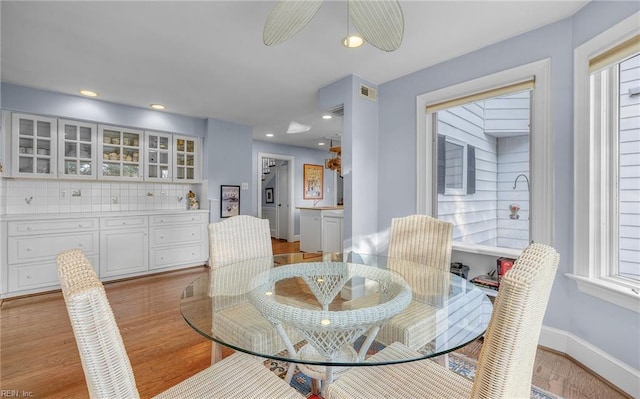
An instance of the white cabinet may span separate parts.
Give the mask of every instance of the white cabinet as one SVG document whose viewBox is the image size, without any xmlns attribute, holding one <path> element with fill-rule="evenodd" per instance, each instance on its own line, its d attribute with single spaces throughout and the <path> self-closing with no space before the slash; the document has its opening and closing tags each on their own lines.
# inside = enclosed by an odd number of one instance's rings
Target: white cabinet
<svg viewBox="0 0 640 399">
<path fill-rule="evenodd" d="M 156 181 L 171 182 L 173 178 L 172 176 L 173 152 L 172 154 L 173 144 L 172 135 L 167 133 L 149 132 L 145 132 L 145 171 L 144 175 L 146 181 Z"/>
<path fill-rule="evenodd" d="M 34 290 L 52 289 L 59 287 L 56 264 L 56 257 L 58 253 L 69 249 L 80 248 L 84 251 L 97 271 L 98 265 L 99 242 L 98 237 L 98 218 L 80 218 L 76 219 L 61 219 L 7 222 L 7 268 L 8 292 L 30 292 Z"/>
<path fill-rule="evenodd" d="M 97 125 L 88 123 L 61 119 L 58 122 L 58 146 L 59 150 L 58 159 L 58 177 L 73 179 L 95 179 L 97 175 Z"/>
<path fill-rule="evenodd" d="M 208 259 L 207 214 L 203 213 L 186 213 L 181 214 L 169 214 L 152 216 L 150 222 L 150 269 L 156 269 L 186 265 L 202 264 Z"/>
<path fill-rule="evenodd" d="M 343 235 L 342 230 L 343 209 L 339 208 L 300 208 L 300 250 L 304 252 L 338 252 L 342 251 L 342 239 Z"/>
<path fill-rule="evenodd" d="M 342 237 L 343 239 L 343 219 L 342 215 L 336 215 L 328 214 L 323 216 L 322 221 L 322 252 L 326 253 L 329 252 L 342 252 L 343 246 Z"/>
<path fill-rule="evenodd" d="M 183 136 L 173 135 L 174 157 L 173 180 L 176 182 L 201 182 L 201 159 L 202 157 L 201 140 L 196 137 Z"/>
<path fill-rule="evenodd" d="M 148 254 L 148 235 L 147 216 L 131 216 L 125 217 L 102 218 L 100 229 L 100 277 L 111 277 L 147 271 L 149 269 Z"/>
<path fill-rule="evenodd" d="M 56 164 L 57 146 L 57 119 L 40 116 L 14 113 L 11 119 L 11 148 L 12 160 L 11 176 L 18 177 L 56 178 L 57 174 Z"/>
<path fill-rule="evenodd" d="M 322 235 L 321 233 L 322 229 L 321 210 L 315 210 L 301 209 L 300 214 L 300 250 L 304 252 L 322 252 Z"/>
<path fill-rule="evenodd" d="M 102 179 L 135 181 L 139 181 L 143 180 L 143 168 L 144 152 L 142 152 L 144 140 L 143 132 L 139 130 L 103 125 L 98 125 L 98 138 L 100 155 L 98 157 L 98 178 Z"/>
</svg>

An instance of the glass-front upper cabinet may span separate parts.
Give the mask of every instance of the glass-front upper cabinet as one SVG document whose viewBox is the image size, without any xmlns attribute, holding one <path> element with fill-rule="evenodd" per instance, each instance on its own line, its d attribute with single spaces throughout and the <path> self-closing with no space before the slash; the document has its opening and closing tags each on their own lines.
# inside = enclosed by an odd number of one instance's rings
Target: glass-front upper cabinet
<svg viewBox="0 0 640 399">
<path fill-rule="evenodd" d="M 21 177 L 54 178 L 57 176 L 56 165 L 57 145 L 56 147 L 57 119 L 40 116 L 14 113 L 12 116 L 12 176 Z"/>
<path fill-rule="evenodd" d="M 143 149 L 144 139 L 143 132 L 138 130 L 112 126 L 98 125 L 98 137 L 99 153 L 98 160 L 98 178 L 120 180 L 139 181 L 143 180 L 143 164 L 144 154 Z"/>
<path fill-rule="evenodd" d="M 201 151 L 201 142 L 199 138 L 195 137 L 174 135 L 174 182 L 199 182 L 201 179 L 200 173 Z"/>
<path fill-rule="evenodd" d="M 88 123 L 60 119 L 58 122 L 58 144 L 59 148 L 58 165 L 58 176 L 65 178 L 95 179 L 97 175 L 96 161 L 97 125 Z"/>
<path fill-rule="evenodd" d="M 172 182 L 172 150 L 173 146 L 172 135 L 167 133 L 151 132 L 147 131 L 145 134 L 145 181 L 163 181 Z"/>
</svg>

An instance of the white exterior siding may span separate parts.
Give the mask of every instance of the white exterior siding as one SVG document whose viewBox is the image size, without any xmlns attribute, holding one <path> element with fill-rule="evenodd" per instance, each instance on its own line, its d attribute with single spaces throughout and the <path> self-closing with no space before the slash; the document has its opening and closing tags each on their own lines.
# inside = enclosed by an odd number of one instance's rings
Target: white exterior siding
<svg viewBox="0 0 640 399">
<path fill-rule="evenodd" d="M 529 194 L 526 181 L 521 178 L 515 191 L 512 186 L 517 175 L 522 173 L 529 177 L 529 92 L 524 92 L 452 108 L 438 112 L 438 134 L 464 142 L 475 147 L 476 183 L 476 190 L 474 194 L 458 195 L 438 194 L 438 218 L 454 223 L 453 240 L 459 242 L 515 248 L 524 248 L 528 244 L 529 210 Z M 520 219 L 509 219 L 509 205 L 514 202 L 520 205 Z"/>
<path fill-rule="evenodd" d="M 629 96 L 629 89 L 640 87 L 640 56 L 636 56 L 620 64 L 620 97 L 619 101 L 620 109 L 619 134 L 620 145 L 619 149 L 620 153 L 619 158 L 620 165 L 619 174 L 620 183 L 619 226 L 619 268 L 621 274 L 635 276 L 636 279 L 640 273 L 640 95 Z"/>
</svg>

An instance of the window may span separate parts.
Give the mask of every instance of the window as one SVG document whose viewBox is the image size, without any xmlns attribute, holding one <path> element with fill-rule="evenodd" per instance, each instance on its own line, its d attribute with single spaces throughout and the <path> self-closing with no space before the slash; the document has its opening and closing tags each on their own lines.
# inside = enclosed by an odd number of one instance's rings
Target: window
<svg viewBox="0 0 640 399">
<path fill-rule="evenodd" d="M 549 59 L 537 62 L 418 96 L 418 131 L 417 212 L 434 216 L 454 223 L 454 250 L 491 255 L 517 257 L 523 248 L 532 240 L 553 245 L 553 172 L 549 96 Z"/>
<path fill-rule="evenodd" d="M 577 48 L 574 55 L 575 104 L 574 139 L 575 146 L 574 237 L 574 268 L 569 277 L 576 281 L 581 291 L 640 313 L 640 27 L 636 24 L 640 14 L 636 14 Z"/>
<path fill-rule="evenodd" d="M 438 168 L 437 172 L 438 186 L 438 193 L 446 195 L 458 195 L 473 194 L 475 191 L 475 148 L 462 141 L 442 135 L 438 135 L 438 155 L 437 160 Z"/>
</svg>

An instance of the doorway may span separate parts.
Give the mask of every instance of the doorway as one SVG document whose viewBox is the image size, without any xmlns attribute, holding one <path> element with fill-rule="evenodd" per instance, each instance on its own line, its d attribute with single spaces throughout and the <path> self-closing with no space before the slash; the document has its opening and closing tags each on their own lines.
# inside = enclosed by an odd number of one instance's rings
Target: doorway
<svg viewBox="0 0 640 399">
<path fill-rule="evenodd" d="M 257 159 L 258 186 L 257 195 L 257 217 L 269 219 L 272 237 L 282 239 L 290 242 L 294 242 L 294 213 L 295 209 L 294 192 L 294 165 L 295 157 L 287 155 L 265 153 L 259 152 Z M 269 172 L 265 173 L 264 165 L 270 163 L 266 160 L 271 160 L 271 166 Z M 271 194 L 266 194 L 266 190 L 270 190 Z"/>
</svg>

